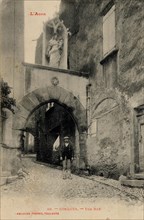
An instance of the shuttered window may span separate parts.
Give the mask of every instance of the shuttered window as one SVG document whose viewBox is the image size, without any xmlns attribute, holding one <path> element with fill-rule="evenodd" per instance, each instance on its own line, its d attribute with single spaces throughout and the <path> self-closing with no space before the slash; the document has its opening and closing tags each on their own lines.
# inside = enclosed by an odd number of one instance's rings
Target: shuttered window
<svg viewBox="0 0 144 220">
<path fill-rule="evenodd" d="M 103 54 L 104 56 L 112 51 L 115 46 L 116 42 L 115 37 L 115 6 L 114 6 L 105 14 L 107 15 L 103 16 Z"/>
</svg>

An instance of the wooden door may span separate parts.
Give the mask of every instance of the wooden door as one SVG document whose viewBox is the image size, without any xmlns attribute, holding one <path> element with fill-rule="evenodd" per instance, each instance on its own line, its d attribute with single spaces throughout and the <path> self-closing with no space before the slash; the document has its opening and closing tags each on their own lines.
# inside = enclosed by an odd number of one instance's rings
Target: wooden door
<svg viewBox="0 0 144 220">
<path fill-rule="evenodd" d="M 139 161 L 140 171 L 144 171 L 144 115 L 142 115 L 138 117 L 138 128 L 139 144 Z"/>
</svg>

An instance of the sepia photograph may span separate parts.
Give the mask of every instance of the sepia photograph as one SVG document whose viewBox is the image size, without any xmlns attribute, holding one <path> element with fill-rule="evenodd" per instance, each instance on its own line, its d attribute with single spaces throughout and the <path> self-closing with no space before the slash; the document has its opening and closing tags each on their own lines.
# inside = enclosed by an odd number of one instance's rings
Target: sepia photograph
<svg viewBox="0 0 144 220">
<path fill-rule="evenodd" d="M 144 0 L 0 0 L 0 198 L 0 220 L 122 220 L 144 220 Z"/>
</svg>

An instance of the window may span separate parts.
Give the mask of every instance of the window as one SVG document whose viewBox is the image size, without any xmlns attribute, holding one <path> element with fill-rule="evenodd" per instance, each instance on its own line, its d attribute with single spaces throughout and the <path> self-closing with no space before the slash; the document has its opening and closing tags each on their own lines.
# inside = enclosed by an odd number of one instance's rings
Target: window
<svg viewBox="0 0 144 220">
<path fill-rule="evenodd" d="M 107 57 L 107 58 L 103 64 L 103 76 L 104 84 L 105 88 L 113 88 L 117 81 L 117 55 L 116 53 L 114 54 L 109 57 Z"/>
<path fill-rule="evenodd" d="M 91 135 L 92 137 L 96 137 L 97 129 L 97 120 L 95 118 L 93 121 L 92 119 L 91 128 Z"/>
<path fill-rule="evenodd" d="M 103 54 L 104 56 L 112 51 L 115 47 L 116 42 L 115 37 L 115 5 L 113 5 L 111 9 L 103 16 Z"/>
<path fill-rule="evenodd" d="M 103 76 L 104 86 L 107 88 L 113 88 L 115 85 L 117 81 L 117 56 L 118 48 L 116 48 L 116 37 L 115 18 L 115 5 L 113 5 L 113 1 L 112 0 L 108 6 L 104 9 L 102 14 L 103 16 L 103 58 L 100 62 L 103 66 Z"/>
</svg>

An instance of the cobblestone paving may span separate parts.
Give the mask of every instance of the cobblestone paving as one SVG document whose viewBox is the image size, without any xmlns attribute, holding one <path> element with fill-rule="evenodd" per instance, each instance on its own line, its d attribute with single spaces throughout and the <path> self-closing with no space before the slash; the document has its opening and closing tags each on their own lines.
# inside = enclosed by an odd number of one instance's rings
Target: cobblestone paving
<svg viewBox="0 0 144 220">
<path fill-rule="evenodd" d="M 80 215 L 82 220 L 90 217 L 96 219 L 104 219 L 108 218 L 113 219 L 120 219 L 119 216 L 122 219 L 143 219 L 143 214 L 142 205 L 140 201 L 136 200 L 117 190 L 97 182 L 74 175 L 72 180 L 66 179 L 68 180 L 62 180 L 62 171 L 55 169 L 42 165 L 34 163 L 30 158 L 23 158 L 24 162 L 30 173 L 23 179 L 18 180 L 1 188 L 2 206 L 4 211 L 6 206 L 8 211 L 2 213 L 4 219 L 6 219 L 10 208 L 12 209 L 11 215 L 11 219 L 16 219 L 16 212 L 26 212 L 26 210 L 32 213 L 31 206 L 35 211 L 41 210 L 45 210 L 54 209 L 60 211 L 60 216 L 55 216 L 56 220 L 59 217 L 69 219 L 76 218 Z M 34 218 L 39 219 L 46 219 L 46 215 L 38 216 L 32 215 L 30 219 Z M 29 216 L 24 216 L 20 215 L 18 219 L 29 219 Z M 74 210 L 59 210 L 60 209 L 65 209 L 65 208 L 69 209 L 73 208 Z M 118 211 L 122 209 L 122 212 Z"/>
<path fill-rule="evenodd" d="M 134 199 L 137 199 L 143 202 L 144 200 L 144 189 L 142 188 L 138 188 L 132 187 L 122 186 L 118 180 L 111 179 L 98 176 L 93 176 L 95 175 L 86 177 L 87 178 L 103 184 L 108 185 L 111 187 L 121 191 L 124 195 L 125 192 L 125 195 L 130 197 Z"/>
</svg>

